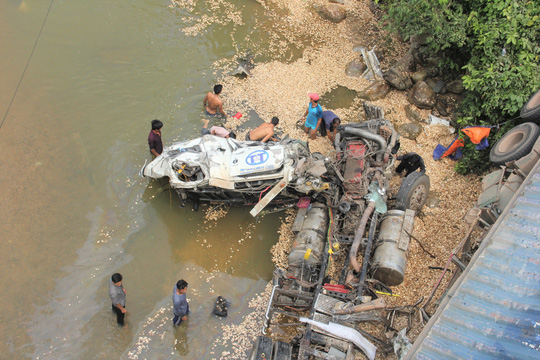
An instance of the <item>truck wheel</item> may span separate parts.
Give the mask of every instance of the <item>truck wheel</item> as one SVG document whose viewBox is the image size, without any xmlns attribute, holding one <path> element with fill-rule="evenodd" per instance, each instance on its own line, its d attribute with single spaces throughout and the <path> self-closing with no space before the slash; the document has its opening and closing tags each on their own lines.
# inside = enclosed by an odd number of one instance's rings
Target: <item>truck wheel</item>
<svg viewBox="0 0 540 360">
<path fill-rule="evenodd" d="M 510 161 L 516 160 L 528 154 L 533 147 L 540 133 L 540 130 L 537 125 L 531 122 L 527 122 L 519 125 L 511 129 L 498 140 L 491 150 L 489 158 L 492 163 L 496 165 L 501 165 Z"/>
<path fill-rule="evenodd" d="M 538 90 L 524 105 L 521 110 L 520 115 L 523 120 L 529 122 L 534 122 L 538 124 L 540 121 L 540 90 Z"/>
<path fill-rule="evenodd" d="M 410 209 L 419 212 L 426 202 L 429 194 L 430 184 L 429 178 L 426 174 L 419 172 L 414 172 L 410 174 L 403 180 L 396 198 L 396 209 L 401 210 Z"/>
</svg>

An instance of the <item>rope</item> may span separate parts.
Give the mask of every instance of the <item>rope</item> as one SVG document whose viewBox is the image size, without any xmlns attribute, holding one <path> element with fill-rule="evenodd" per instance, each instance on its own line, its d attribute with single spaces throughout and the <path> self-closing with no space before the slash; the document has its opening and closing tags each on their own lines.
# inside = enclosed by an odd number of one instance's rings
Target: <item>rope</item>
<svg viewBox="0 0 540 360">
<path fill-rule="evenodd" d="M 53 4 L 54 0 L 51 0 L 50 4 L 38 35 L 27 62 L 24 69 L 17 86 L 4 116 L 1 123 L 0 124 L 0 129 L 1 129 L 5 121 L 16 96 L 30 62 L 33 56 L 33 54 L 36 48 L 42 32 L 45 24 L 48 18 L 49 13 Z"/>
</svg>

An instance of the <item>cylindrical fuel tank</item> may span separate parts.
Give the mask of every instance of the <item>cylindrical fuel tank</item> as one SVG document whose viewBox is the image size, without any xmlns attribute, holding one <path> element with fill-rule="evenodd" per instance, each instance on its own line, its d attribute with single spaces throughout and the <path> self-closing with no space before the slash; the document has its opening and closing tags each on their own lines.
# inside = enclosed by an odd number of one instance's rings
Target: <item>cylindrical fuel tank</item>
<svg viewBox="0 0 540 360">
<path fill-rule="evenodd" d="M 378 280 L 389 286 L 396 286 L 402 283 L 404 278 L 408 255 L 409 245 L 410 242 L 407 236 L 406 242 L 402 241 L 400 247 L 400 239 L 404 222 L 405 212 L 400 210 L 392 210 L 387 212 L 386 216 L 382 221 L 380 228 L 379 235 L 376 244 L 376 248 L 373 259 L 373 266 L 374 270 L 373 277 Z"/>
<path fill-rule="evenodd" d="M 316 266 L 321 262 L 325 244 L 328 225 L 328 211 L 326 205 L 318 203 L 312 205 L 311 209 L 307 213 L 301 229 L 296 236 L 291 248 L 288 258 L 289 263 L 289 267 L 302 267 L 302 261 L 305 265 Z M 309 252 L 308 256 L 305 252 Z"/>
</svg>

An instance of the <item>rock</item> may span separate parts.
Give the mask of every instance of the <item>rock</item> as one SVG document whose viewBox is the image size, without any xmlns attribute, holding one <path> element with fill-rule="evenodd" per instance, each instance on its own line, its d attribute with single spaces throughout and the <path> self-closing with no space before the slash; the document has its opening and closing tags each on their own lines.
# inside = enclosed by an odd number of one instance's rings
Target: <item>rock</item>
<svg viewBox="0 0 540 360">
<path fill-rule="evenodd" d="M 409 51 L 399 60 L 398 60 L 397 64 L 403 71 L 412 72 L 416 71 L 416 63 L 413 54 L 409 48 Z"/>
<path fill-rule="evenodd" d="M 413 86 L 409 92 L 408 97 L 409 102 L 421 109 L 431 109 L 435 106 L 436 102 L 436 94 L 426 82 L 420 81 Z"/>
<path fill-rule="evenodd" d="M 228 303 L 223 297 L 219 296 L 218 297 L 215 302 L 213 313 L 218 316 L 222 317 L 226 317 L 228 314 Z"/>
<path fill-rule="evenodd" d="M 414 122 L 420 122 L 424 119 L 422 119 L 422 115 L 418 112 L 414 110 L 411 106 L 412 105 L 407 105 L 403 108 L 405 108 L 405 112 L 408 119 Z"/>
<path fill-rule="evenodd" d="M 408 73 L 404 72 L 399 66 L 395 65 L 385 72 L 383 77 L 390 85 L 399 90 L 406 90 L 412 87 L 413 83 Z"/>
<path fill-rule="evenodd" d="M 427 42 L 428 34 L 415 34 L 417 35 L 412 35 L 410 41 L 411 39 L 411 43 L 414 42 L 416 42 L 420 44 L 421 45 L 427 45 Z"/>
<path fill-rule="evenodd" d="M 435 107 L 435 108 L 438 112 L 440 115 L 445 117 L 449 116 L 449 113 L 447 109 L 447 105 L 442 101 L 438 101 Z"/>
<path fill-rule="evenodd" d="M 408 139 L 414 140 L 422 133 L 423 129 L 423 128 L 420 124 L 414 123 L 407 123 L 409 124 L 404 124 L 399 126 L 398 129 L 398 134 Z"/>
<path fill-rule="evenodd" d="M 317 12 L 321 17 L 334 23 L 339 23 L 346 18 L 347 14 L 345 9 L 339 5 L 335 4 L 330 4 L 326 5 L 323 5 L 317 8 Z"/>
<path fill-rule="evenodd" d="M 446 93 L 446 90 L 444 82 L 442 80 L 438 80 L 433 87 L 434 92 L 438 94 L 442 93 Z"/>
<path fill-rule="evenodd" d="M 334 3 L 342 5 L 345 5 L 345 1 L 343 0 L 329 0 L 330 3 Z"/>
<path fill-rule="evenodd" d="M 456 94 L 460 94 L 464 92 L 466 90 L 465 89 L 463 85 L 463 81 L 460 79 L 450 82 L 447 86 L 446 85 L 447 90 L 451 92 Z"/>
<path fill-rule="evenodd" d="M 356 77 L 361 77 L 364 72 L 367 68 L 367 67 L 363 60 L 357 59 L 350 61 L 346 66 L 345 71 L 345 72 L 347 76 Z"/>
<path fill-rule="evenodd" d="M 377 80 L 369 86 L 363 90 L 359 92 L 358 96 L 364 100 L 373 101 L 377 100 L 382 99 L 389 93 L 391 89 L 389 85 L 383 80 Z"/>
<path fill-rule="evenodd" d="M 434 191 L 430 191 L 425 205 L 429 207 L 430 208 L 434 208 L 439 207 L 440 201 L 439 195 L 438 193 Z"/>
<path fill-rule="evenodd" d="M 427 72 L 423 69 L 412 74 L 411 77 L 414 83 L 416 83 L 420 81 L 424 81 L 427 77 Z"/>
</svg>

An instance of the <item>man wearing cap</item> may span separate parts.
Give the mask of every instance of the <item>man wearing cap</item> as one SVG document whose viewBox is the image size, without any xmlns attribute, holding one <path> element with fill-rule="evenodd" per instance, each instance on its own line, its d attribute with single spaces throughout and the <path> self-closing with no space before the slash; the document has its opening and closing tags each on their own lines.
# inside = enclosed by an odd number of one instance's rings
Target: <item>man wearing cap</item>
<svg viewBox="0 0 540 360">
<path fill-rule="evenodd" d="M 316 137 L 316 133 L 318 129 L 321 124 L 322 118 L 322 107 L 318 103 L 319 99 L 319 95 L 315 93 L 308 94 L 310 102 L 306 111 L 303 116 L 305 120 L 304 127 L 305 133 L 309 135 L 313 141 Z"/>
</svg>

